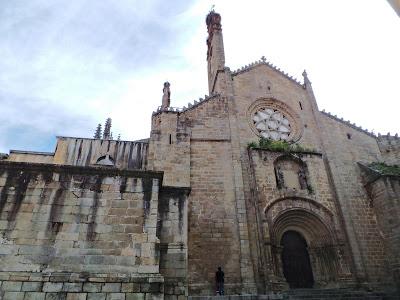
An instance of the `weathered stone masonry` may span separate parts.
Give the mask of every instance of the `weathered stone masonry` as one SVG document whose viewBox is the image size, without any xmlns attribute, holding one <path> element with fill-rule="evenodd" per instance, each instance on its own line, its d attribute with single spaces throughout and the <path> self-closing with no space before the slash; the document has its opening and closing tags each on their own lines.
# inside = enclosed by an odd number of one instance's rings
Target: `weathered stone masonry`
<svg viewBox="0 0 400 300">
<path fill-rule="evenodd" d="M 170 83 L 164 84 L 162 105 L 153 113 L 149 139 L 132 142 L 97 138 L 58 137 L 55 153 L 10 150 L 10 155 L 0 155 L 0 298 L 9 299 L 154 299 L 183 300 L 186 296 L 215 295 L 215 271 L 219 265 L 224 269 L 226 295 L 261 295 L 302 287 L 324 289 L 333 294 L 347 288 L 381 290 L 380 299 L 384 293 L 398 293 L 400 276 L 400 204 L 399 175 L 379 173 L 371 168 L 371 163 L 399 165 L 400 140 L 397 135 L 377 136 L 349 122 L 319 110 L 308 75 L 304 71 L 302 84 L 263 58 L 234 72 L 225 66 L 221 16 L 211 10 L 206 20 L 208 32 L 207 47 L 208 82 L 210 95 L 181 109 L 170 107 Z M 258 143 L 261 137 L 274 142 L 269 148 Z M 352 294 L 348 297 L 362 297 L 367 293 Z M 288 143 L 294 148 L 278 148 Z"/>
<path fill-rule="evenodd" d="M 35 282 L 58 281 L 58 284 L 45 283 L 39 289 L 39 284 L 34 285 L 37 292 L 91 292 L 83 289 L 90 282 L 104 282 L 104 286 L 98 283 L 96 292 L 121 292 L 121 284 L 130 282 L 143 283 L 143 289 L 135 292 L 145 291 L 145 283 L 154 286 L 150 292 L 162 293 L 163 278 L 159 273 L 159 239 L 156 234 L 158 209 L 158 195 L 162 177 L 161 173 L 152 173 L 141 171 L 124 171 L 112 170 L 99 167 L 76 167 L 61 165 L 53 165 L 1 162 L 1 196 L 0 200 L 2 237 L 0 250 L 1 254 L 0 267 L 2 274 L 4 298 L 11 292 L 25 292 L 15 286 L 24 285 L 28 292 L 32 292 L 28 287 L 30 281 Z M 108 291 L 106 282 L 113 282 L 114 289 Z"/>
</svg>

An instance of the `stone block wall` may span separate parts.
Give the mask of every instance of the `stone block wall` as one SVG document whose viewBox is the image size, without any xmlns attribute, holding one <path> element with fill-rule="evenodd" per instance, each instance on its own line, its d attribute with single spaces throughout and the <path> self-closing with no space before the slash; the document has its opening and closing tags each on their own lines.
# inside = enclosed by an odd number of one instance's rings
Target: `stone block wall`
<svg viewBox="0 0 400 300">
<path fill-rule="evenodd" d="M 188 230 L 187 217 L 187 208 L 188 202 L 187 198 L 190 190 L 187 188 L 162 187 L 161 196 L 159 202 L 159 213 L 158 234 L 160 237 L 160 272 L 164 277 L 164 283 L 165 299 L 175 300 L 188 295 L 187 284 L 187 234 Z"/>
<path fill-rule="evenodd" d="M 191 140 L 229 140 L 230 138 L 228 103 L 227 99 L 219 96 L 218 94 L 202 102 L 198 105 L 192 108 L 187 110 L 178 116 L 181 122 L 185 120 Z"/>
<path fill-rule="evenodd" d="M 113 166 L 123 169 L 138 170 L 145 170 L 147 166 L 147 160 L 148 142 L 135 142 L 111 140 L 81 138 L 61 137 L 57 137 L 57 145 L 52 163 L 65 165 L 84 166 L 90 166 L 95 165 L 100 162 L 101 159 L 107 157 L 111 162 Z"/>
<path fill-rule="evenodd" d="M 367 186 L 371 200 L 371 204 L 375 212 L 384 243 L 385 249 L 385 258 L 392 280 L 388 280 L 388 283 L 393 282 L 399 293 L 400 291 L 400 257 L 399 253 L 400 245 L 400 220 L 398 216 L 400 215 L 400 178 L 397 176 L 380 176 L 380 177 L 368 183 Z"/>
<path fill-rule="evenodd" d="M 190 152 L 191 168 L 191 194 L 189 200 L 189 231 L 188 235 L 189 251 L 188 263 L 189 293 L 193 295 L 199 294 L 208 295 L 215 293 L 215 274 L 217 267 L 221 266 L 225 273 L 225 283 L 226 293 L 235 294 L 255 292 L 254 285 L 252 262 L 250 258 L 248 234 L 246 219 L 246 210 L 242 190 L 240 162 L 233 151 L 232 130 L 233 114 L 230 101 L 227 97 L 217 95 L 182 114 L 182 117 L 187 118 L 191 136 Z"/>
<path fill-rule="evenodd" d="M 164 178 L 163 185 L 167 186 L 188 187 L 190 186 L 190 135 L 187 130 L 187 123 L 185 119 L 186 118 L 180 119 L 177 112 L 160 112 L 152 115 L 152 127 L 151 136 L 149 144 L 148 157 L 148 170 L 163 171 L 164 173 Z"/>
<path fill-rule="evenodd" d="M 25 293 L 40 293 L 24 296 L 39 299 L 45 296 L 50 299 L 55 292 L 62 298 L 75 299 L 94 299 L 89 290 L 87 282 L 100 282 L 95 290 L 100 298 L 104 296 L 108 299 L 124 299 L 129 296 L 143 298 L 148 293 L 162 298 L 163 278 L 159 273 L 159 238 L 157 234 L 158 204 L 159 190 L 162 179 L 162 173 L 142 171 L 132 171 L 103 167 L 83 167 L 22 163 L 2 161 L 0 165 L 0 250 L 1 290 L 5 299 L 17 299 Z M 136 283 L 137 277 L 140 284 L 134 289 L 121 283 Z M 155 285 L 159 286 L 158 291 L 152 290 Z M 44 282 L 43 285 L 29 282 Z M 138 293 L 131 296 L 125 293 Z M 153 284 L 151 277 L 158 284 Z"/>
<path fill-rule="evenodd" d="M 188 239 L 189 253 L 188 262 L 189 294 L 198 294 L 209 295 L 215 293 L 215 273 L 218 266 L 222 267 L 225 273 L 225 281 L 226 292 L 232 294 L 241 292 L 240 261 L 240 243 L 236 213 L 234 186 L 232 171 L 232 167 L 229 162 L 231 158 L 230 144 L 225 142 L 191 142 L 191 162 L 192 166 L 191 177 L 191 194 L 189 200 L 189 213 L 188 218 L 189 226 Z"/>
<path fill-rule="evenodd" d="M 226 287 L 227 293 L 240 293 L 242 290 L 240 242 L 235 197 L 234 173 L 230 161 L 232 160 L 228 106 L 227 99 L 216 95 L 181 113 L 171 112 L 164 112 L 153 115 L 152 132 L 149 151 L 149 167 L 165 171 L 165 177 L 164 185 L 177 187 L 190 186 L 191 191 L 188 201 L 188 231 L 187 235 L 188 243 L 187 274 L 189 294 L 198 294 L 209 295 L 215 293 L 215 273 L 218 266 L 222 266 L 226 275 Z M 173 264 L 179 268 L 177 261 L 182 261 L 183 254 L 179 244 L 168 242 L 168 246 L 163 244 L 161 249 L 162 261 L 160 267 L 162 271 L 165 257 L 165 264 Z M 178 140 L 176 136 L 180 134 L 185 134 L 185 140 Z M 164 247 L 168 247 L 168 257 L 165 253 Z M 172 132 L 172 144 L 168 138 Z M 174 208 L 169 204 L 170 211 Z M 178 271 L 170 268 L 171 272 Z M 244 206 L 241 212 L 245 213 Z"/>
<path fill-rule="evenodd" d="M 354 260 L 354 274 L 360 283 L 371 285 L 378 285 L 387 281 L 388 276 L 385 264 L 385 255 L 382 238 L 374 210 L 369 204 L 369 199 L 362 179 L 361 172 L 357 162 L 367 162 L 382 161 L 382 156 L 375 137 L 340 122 L 325 114 L 321 113 L 320 118 L 324 148 L 328 170 L 332 179 L 332 183 L 341 212 Z"/>
</svg>

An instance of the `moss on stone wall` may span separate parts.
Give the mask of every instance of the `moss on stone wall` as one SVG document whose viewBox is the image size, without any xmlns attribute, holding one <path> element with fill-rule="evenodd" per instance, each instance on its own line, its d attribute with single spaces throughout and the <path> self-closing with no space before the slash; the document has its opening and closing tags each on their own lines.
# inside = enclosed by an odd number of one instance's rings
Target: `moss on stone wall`
<svg viewBox="0 0 400 300">
<path fill-rule="evenodd" d="M 384 175 L 393 175 L 400 176 L 400 166 L 398 165 L 388 165 L 384 163 L 380 162 L 376 162 L 369 164 L 369 167 L 374 170 Z"/>
<path fill-rule="evenodd" d="M 248 144 L 249 149 L 250 148 L 258 148 L 266 150 L 274 151 L 279 152 L 316 152 L 315 150 L 307 148 L 295 143 L 291 144 L 289 142 L 285 141 L 274 141 L 269 139 L 261 138 L 260 138 L 259 142 L 252 142 Z"/>
</svg>

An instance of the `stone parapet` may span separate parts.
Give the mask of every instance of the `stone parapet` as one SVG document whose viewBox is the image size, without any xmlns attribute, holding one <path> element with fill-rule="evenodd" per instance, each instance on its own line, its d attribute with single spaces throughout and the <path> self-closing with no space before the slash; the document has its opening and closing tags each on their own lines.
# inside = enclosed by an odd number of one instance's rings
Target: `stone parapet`
<svg viewBox="0 0 400 300">
<path fill-rule="evenodd" d="M 120 169 L 139 170 L 146 170 L 147 164 L 147 154 L 148 142 L 143 140 L 139 141 L 129 141 L 109 140 L 67 137 L 57 137 L 57 145 L 52 163 L 65 165 L 82 166 L 88 166 L 105 165 L 111 167 L 116 167 Z"/>
</svg>

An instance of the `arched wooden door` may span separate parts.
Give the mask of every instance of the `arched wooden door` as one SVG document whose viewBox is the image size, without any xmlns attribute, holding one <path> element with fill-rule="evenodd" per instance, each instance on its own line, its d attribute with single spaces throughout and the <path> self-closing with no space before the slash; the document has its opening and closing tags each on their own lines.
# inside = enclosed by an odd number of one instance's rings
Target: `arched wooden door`
<svg viewBox="0 0 400 300">
<path fill-rule="evenodd" d="M 313 275 L 306 241 L 301 234 L 295 231 L 286 231 L 283 235 L 281 241 L 281 246 L 283 247 L 282 254 L 283 273 L 291 289 L 292 288 L 312 288 L 314 283 Z"/>
</svg>

